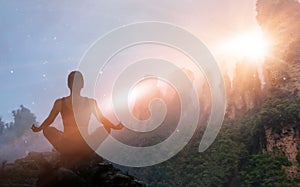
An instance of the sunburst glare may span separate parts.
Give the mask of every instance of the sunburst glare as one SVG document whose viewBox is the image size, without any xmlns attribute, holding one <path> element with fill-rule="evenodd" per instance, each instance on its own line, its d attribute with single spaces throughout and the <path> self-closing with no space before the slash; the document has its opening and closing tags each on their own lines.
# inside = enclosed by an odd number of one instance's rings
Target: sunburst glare
<svg viewBox="0 0 300 187">
<path fill-rule="evenodd" d="M 223 42 L 221 43 L 220 47 L 220 51 L 226 55 L 231 57 L 237 60 L 242 60 L 246 59 L 247 61 L 256 62 L 263 62 L 266 56 L 268 56 L 270 43 L 270 39 L 269 39 L 265 36 L 261 30 L 256 30 L 250 32 L 240 33 L 234 36 L 227 39 Z"/>
</svg>

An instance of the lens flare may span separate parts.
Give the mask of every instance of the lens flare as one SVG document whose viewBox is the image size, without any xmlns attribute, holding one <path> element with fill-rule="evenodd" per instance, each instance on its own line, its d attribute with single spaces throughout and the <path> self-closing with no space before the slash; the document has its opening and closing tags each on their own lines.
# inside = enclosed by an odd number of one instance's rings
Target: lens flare
<svg viewBox="0 0 300 187">
<path fill-rule="evenodd" d="M 255 31 L 249 32 L 239 34 L 226 40 L 221 44 L 221 48 L 220 50 L 225 54 L 232 57 L 233 58 L 238 60 L 242 60 L 246 59 L 249 60 L 253 60 L 250 62 L 263 62 L 263 61 L 267 55 L 268 56 L 269 51 L 270 41 L 263 33 L 260 29 Z"/>
</svg>

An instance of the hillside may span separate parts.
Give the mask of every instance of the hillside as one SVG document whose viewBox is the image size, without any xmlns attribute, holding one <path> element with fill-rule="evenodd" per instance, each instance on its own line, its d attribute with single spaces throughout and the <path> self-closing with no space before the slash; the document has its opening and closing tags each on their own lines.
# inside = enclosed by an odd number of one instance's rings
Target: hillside
<svg viewBox="0 0 300 187">
<path fill-rule="evenodd" d="M 95 156 L 84 162 L 76 164 L 75 166 L 67 167 L 67 161 L 63 161 L 58 153 L 54 152 L 45 152 L 41 153 L 35 152 L 31 152 L 25 157 L 17 160 L 13 163 L 2 163 L 0 170 L 0 186 L 34 186 L 47 187 L 80 186 L 84 187 L 103 186 L 123 186 L 129 186 L 136 187 L 145 186 L 140 182 L 136 181 L 133 177 L 126 174 L 115 168 L 109 163 Z"/>
<path fill-rule="evenodd" d="M 249 67 L 237 64 L 234 74 L 233 79 L 230 83 L 228 76 L 225 76 L 228 98 L 227 115 L 217 139 L 211 147 L 204 153 L 196 152 L 203 131 L 206 127 L 200 127 L 188 146 L 172 159 L 161 164 L 141 169 L 127 168 L 129 173 L 142 179 L 152 186 L 193 186 L 295 186 L 299 186 L 300 177 L 299 173 L 300 149 L 300 101 L 299 97 L 300 81 L 300 27 L 298 23 L 300 16 L 300 4 L 294 0 L 257 0 L 257 19 L 264 33 L 271 38 L 270 55 L 266 58 L 263 69 L 266 83 L 263 88 L 258 78 L 258 72 L 257 67 L 248 65 Z M 205 124 L 204 120 L 199 124 Z"/>
</svg>

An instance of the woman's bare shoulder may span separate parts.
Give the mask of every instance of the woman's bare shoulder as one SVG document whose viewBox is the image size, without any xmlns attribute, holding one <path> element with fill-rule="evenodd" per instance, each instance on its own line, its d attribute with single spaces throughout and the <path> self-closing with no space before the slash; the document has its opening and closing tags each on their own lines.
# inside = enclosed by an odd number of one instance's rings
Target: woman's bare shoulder
<svg viewBox="0 0 300 187">
<path fill-rule="evenodd" d="M 65 99 L 66 101 L 67 97 L 63 97 L 59 98 L 55 100 L 55 104 L 61 104 Z"/>
<path fill-rule="evenodd" d="M 93 98 L 85 97 L 86 100 L 91 104 L 96 104 L 97 103 L 95 99 Z"/>
</svg>

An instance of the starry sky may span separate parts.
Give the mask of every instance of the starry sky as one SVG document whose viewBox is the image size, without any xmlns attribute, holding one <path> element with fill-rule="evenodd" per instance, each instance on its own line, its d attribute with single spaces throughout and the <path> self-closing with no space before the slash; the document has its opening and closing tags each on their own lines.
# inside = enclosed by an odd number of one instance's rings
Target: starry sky
<svg viewBox="0 0 300 187">
<path fill-rule="evenodd" d="M 183 1 L 163 0 L 142 1 L 138 0 L 82 1 L 77 0 L 71 1 L 54 0 L 50 1 L 34 0 L 22 1 L 14 0 L 8 1 L 0 0 L 0 81 L 1 85 L 0 100 L 0 116 L 6 121 L 12 120 L 11 111 L 16 109 L 22 104 L 32 110 L 36 115 L 39 122 L 46 118 L 52 106 L 55 99 L 68 94 L 68 90 L 66 86 L 66 79 L 69 72 L 77 68 L 81 58 L 90 45 L 98 38 L 115 28 L 127 24 L 144 21 L 160 21 L 173 23 L 182 27 L 201 39 L 212 51 L 219 40 L 233 33 L 257 26 L 255 19 L 255 0 L 187 0 Z"/>
</svg>

